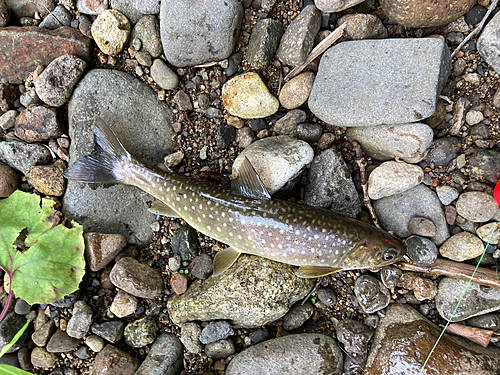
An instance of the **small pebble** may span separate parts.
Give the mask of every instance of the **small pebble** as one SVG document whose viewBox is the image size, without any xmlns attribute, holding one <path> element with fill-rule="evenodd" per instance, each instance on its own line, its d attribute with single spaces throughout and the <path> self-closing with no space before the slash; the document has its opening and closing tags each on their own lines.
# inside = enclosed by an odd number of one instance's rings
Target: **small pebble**
<svg viewBox="0 0 500 375">
<path fill-rule="evenodd" d="M 435 224 L 431 220 L 421 217 L 417 217 L 415 216 L 410 219 L 408 223 L 408 229 L 411 234 L 426 237 L 431 237 L 435 236 L 437 232 Z"/>
<path fill-rule="evenodd" d="M 230 336 L 234 335 L 234 332 L 229 323 L 225 321 L 215 321 L 209 323 L 202 331 L 200 335 L 199 339 L 202 344 L 207 344 L 215 342 L 219 340 L 225 339 Z"/>
<path fill-rule="evenodd" d="M 441 185 L 436 187 L 436 192 L 438 196 L 438 197 L 443 205 L 448 205 L 458 198 L 459 194 L 459 191 L 455 188 L 451 186 L 447 185 Z"/>
<path fill-rule="evenodd" d="M 437 286 L 431 279 L 416 277 L 413 282 L 413 289 L 415 298 L 419 301 L 430 300 L 434 299 L 437 293 Z"/>
<path fill-rule="evenodd" d="M 186 292 L 188 287 L 189 278 L 183 274 L 177 273 L 172 276 L 172 277 L 170 281 L 170 284 L 175 293 L 178 295 L 182 294 Z"/>
<path fill-rule="evenodd" d="M 483 242 L 476 236 L 468 232 L 461 232 L 454 235 L 441 245 L 439 251 L 442 256 L 458 262 L 460 262 L 474 258 L 482 254 L 484 247 Z"/>
<path fill-rule="evenodd" d="M 407 256 L 413 261 L 418 264 L 425 265 L 432 265 L 436 260 L 438 255 L 438 251 L 436 246 L 430 239 L 413 235 L 406 239 L 405 243 L 407 250 Z"/>
<path fill-rule="evenodd" d="M 188 352 L 194 354 L 200 353 L 202 350 L 202 346 L 199 339 L 202 331 L 199 325 L 195 323 L 186 323 L 181 326 L 181 331 L 180 340 Z"/>
<path fill-rule="evenodd" d="M 460 195 L 456 203 L 457 213 L 466 219 L 475 222 L 487 222 L 498 212 L 498 205 L 493 197 L 486 193 L 478 191 L 470 191 Z"/>
<path fill-rule="evenodd" d="M 314 306 L 309 302 L 307 302 L 303 305 L 299 304 L 291 308 L 288 312 L 283 318 L 283 328 L 288 331 L 296 329 L 302 326 L 311 316 L 313 312 Z"/>
<path fill-rule="evenodd" d="M 228 339 L 224 339 L 205 345 L 205 354 L 210 358 L 215 359 L 226 358 L 235 353 L 235 346 L 232 340 Z"/>
</svg>

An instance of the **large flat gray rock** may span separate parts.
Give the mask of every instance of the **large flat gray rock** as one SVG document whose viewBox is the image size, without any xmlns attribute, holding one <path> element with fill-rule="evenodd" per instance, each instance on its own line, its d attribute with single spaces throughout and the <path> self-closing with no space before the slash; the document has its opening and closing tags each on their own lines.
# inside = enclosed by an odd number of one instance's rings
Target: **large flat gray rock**
<svg viewBox="0 0 500 375">
<path fill-rule="evenodd" d="M 192 66 L 212 61 L 220 61 L 230 56 L 235 45 L 243 17 L 243 7 L 239 1 L 233 0 L 191 1 L 162 0 L 160 11 L 160 32 L 165 56 L 172 65 L 179 67 Z"/>
<path fill-rule="evenodd" d="M 174 151 L 174 144 L 171 139 L 174 133 L 171 127 L 174 117 L 171 109 L 166 103 L 158 100 L 155 92 L 149 87 L 135 78 L 120 71 L 95 69 L 89 72 L 80 82 L 75 89 L 68 105 L 69 133 L 71 139 L 70 154 L 70 165 L 80 158 L 91 153 L 94 146 L 93 126 L 95 117 L 100 116 L 116 133 L 128 151 L 135 157 L 146 164 L 155 165 L 163 161 L 163 157 Z M 121 185 L 108 186 L 87 184 L 69 181 L 63 201 L 63 212 L 70 217 L 83 225 L 85 231 L 122 234 L 127 238 L 128 242 L 142 247 L 147 245 L 152 239 L 151 223 L 155 220 L 155 216 L 146 210 L 155 199 L 138 188 Z"/>
<path fill-rule="evenodd" d="M 479 53 L 484 60 L 498 73 L 500 72 L 500 35 L 499 31 L 500 27 L 500 15 L 498 12 L 487 24 L 482 31 L 477 43 L 477 48 Z"/>
<path fill-rule="evenodd" d="M 408 123 L 420 121 L 432 115 L 435 111 L 437 98 L 451 70 L 451 59 L 448 49 L 442 40 L 435 38 L 425 38 L 421 39 L 395 39 L 350 41 L 341 43 L 330 48 L 322 57 L 309 101 L 309 107 L 316 116 L 327 123 L 338 126 L 351 127 Z"/>
</svg>

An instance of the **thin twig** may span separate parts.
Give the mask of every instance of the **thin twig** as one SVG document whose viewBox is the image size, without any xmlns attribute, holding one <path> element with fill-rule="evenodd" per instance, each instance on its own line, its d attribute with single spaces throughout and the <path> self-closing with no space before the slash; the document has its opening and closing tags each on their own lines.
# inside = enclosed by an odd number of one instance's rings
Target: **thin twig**
<svg viewBox="0 0 500 375">
<path fill-rule="evenodd" d="M 53 11 L 51 11 L 43 4 L 42 4 L 43 6 L 56 21 L 62 26 L 64 26 L 64 24 L 51 12 Z"/>
<path fill-rule="evenodd" d="M 434 264 L 430 266 L 419 265 L 414 263 L 412 264 L 404 262 L 397 263 L 393 265 L 405 271 L 421 272 L 452 277 L 468 281 L 471 277 L 476 266 L 444 259 L 438 258 Z M 478 284 L 495 288 L 500 289 L 500 280 L 495 271 L 485 268 L 479 267 L 472 281 Z"/>
<path fill-rule="evenodd" d="M 194 68 L 202 68 L 211 67 L 216 65 L 220 63 L 217 61 L 212 61 L 214 62 L 210 62 L 194 66 Z"/>
<path fill-rule="evenodd" d="M 482 328 L 471 327 L 466 325 L 453 323 L 447 327 L 446 332 L 460 336 L 465 338 L 473 342 L 486 348 L 487 347 L 494 332 L 493 330 L 481 329 Z"/>
<path fill-rule="evenodd" d="M 304 63 L 300 66 L 296 67 L 285 76 L 284 80 L 285 82 L 299 74 L 305 67 L 320 55 L 327 49 L 337 40 L 343 35 L 344 28 L 345 28 L 347 23 L 345 22 L 336 29 L 329 35 L 318 44 L 311 52 Z"/>
<path fill-rule="evenodd" d="M 452 59 L 457 54 L 466 43 L 481 31 L 485 23 L 492 12 L 496 7 L 498 3 L 498 0 L 493 0 L 488 10 L 483 18 L 477 25 L 475 29 L 470 33 L 468 35 L 459 45 L 453 52 L 451 55 Z"/>
<path fill-rule="evenodd" d="M 360 172 L 360 176 L 361 184 L 363 191 L 364 203 L 367 208 L 368 209 L 374 223 L 377 228 L 381 228 L 380 222 L 372 205 L 371 206 L 371 201 L 369 197 L 368 192 L 367 182 L 365 168 L 366 164 L 364 159 L 362 153 L 361 147 L 359 143 L 353 140 L 352 145 L 356 153 L 356 162 L 359 168 Z"/>
<path fill-rule="evenodd" d="M 301 304 L 302 305 L 304 305 L 306 301 L 310 298 L 313 293 L 315 293 L 321 283 L 323 279 L 323 277 L 319 277 L 321 278 L 318 278 L 315 285 L 311 290 L 309 293 L 304 299 Z"/>
</svg>

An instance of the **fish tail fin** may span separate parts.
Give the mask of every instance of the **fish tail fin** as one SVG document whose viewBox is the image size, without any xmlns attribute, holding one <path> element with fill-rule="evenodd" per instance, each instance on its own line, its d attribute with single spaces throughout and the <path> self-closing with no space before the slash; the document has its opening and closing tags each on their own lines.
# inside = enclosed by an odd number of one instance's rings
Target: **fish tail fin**
<svg viewBox="0 0 500 375">
<path fill-rule="evenodd" d="M 96 144 L 94 150 L 91 154 L 80 159 L 64 172 L 64 176 L 68 179 L 88 183 L 100 183 L 104 184 L 111 183 L 122 183 L 124 182 L 120 175 L 120 169 L 124 164 L 118 161 L 128 162 L 132 162 L 132 157 L 124 147 L 110 127 L 100 118 L 96 116 L 95 123 L 94 133 Z"/>
</svg>

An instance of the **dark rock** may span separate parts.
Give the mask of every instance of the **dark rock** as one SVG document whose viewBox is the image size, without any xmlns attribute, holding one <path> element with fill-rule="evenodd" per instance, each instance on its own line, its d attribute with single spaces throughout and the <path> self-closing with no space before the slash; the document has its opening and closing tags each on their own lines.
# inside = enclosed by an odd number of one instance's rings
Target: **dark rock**
<svg viewBox="0 0 500 375">
<path fill-rule="evenodd" d="M 180 90 L 175 94 L 175 95 L 172 101 L 175 105 L 176 104 L 179 111 L 189 111 L 193 110 L 193 106 L 191 102 L 190 98 L 184 91 Z"/>
<path fill-rule="evenodd" d="M 19 91 L 17 87 L 9 84 L 4 83 L 0 83 L 0 110 L 6 112 L 14 108 L 14 103 L 19 97 Z M 1 58 L 1 51 L 0 53 L 0 60 Z M 1 72 L 1 67 L 0 70 Z"/>
<path fill-rule="evenodd" d="M 23 327 L 26 322 L 26 318 L 24 316 L 18 315 L 14 312 L 9 312 L 0 323 L 0 351 L 5 345 L 9 344 L 14 337 L 18 332 Z M 13 346 L 8 349 L 6 353 L 11 353 L 15 352 L 21 348 L 24 344 L 28 336 L 28 330 L 26 330 L 19 339 Z"/>
<path fill-rule="evenodd" d="M 55 110 L 41 106 L 32 106 L 23 111 L 16 119 L 15 131 L 16 136 L 27 142 L 42 142 L 52 138 L 56 138 L 62 135 L 64 129 L 62 125 L 58 120 Z"/>
<path fill-rule="evenodd" d="M 234 127 L 230 126 L 222 125 L 218 127 L 217 132 L 217 145 L 220 147 L 226 147 L 230 145 L 235 139 L 236 135 L 236 131 Z"/>
<path fill-rule="evenodd" d="M 258 329 L 254 331 L 249 334 L 249 337 L 252 342 L 252 343 L 256 344 L 263 341 L 267 340 L 269 338 L 269 334 L 267 330 L 264 328 L 260 329 Z"/>
<path fill-rule="evenodd" d="M 92 271 L 96 272 L 104 268 L 127 246 L 127 242 L 126 238 L 119 234 L 106 234 L 90 232 L 91 233 L 85 233 L 84 237 L 86 246 L 85 247 L 85 252 L 87 263 Z M 120 259 L 116 259 L 117 262 Z"/>
<path fill-rule="evenodd" d="M 103 374 L 110 375 L 134 375 L 135 371 L 139 368 L 139 360 L 135 358 L 131 355 L 113 346 L 108 344 L 105 348 L 98 353 L 94 359 L 94 363 L 89 373 L 91 375 L 99 375 Z"/>
<path fill-rule="evenodd" d="M 418 264 L 429 266 L 433 264 L 436 260 L 438 255 L 438 251 L 436 245 L 429 239 L 413 235 L 406 239 L 405 243 L 407 250 L 406 255 L 413 261 Z"/>
<path fill-rule="evenodd" d="M 340 322 L 336 328 L 337 338 L 344 346 L 345 351 L 358 363 L 363 362 L 367 355 L 368 344 L 373 334 L 371 330 L 365 325 L 353 319 L 345 319 Z"/>
<path fill-rule="evenodd" d="M 68 322 L 68 325 L 66 331 L 69 336 L 75 338 L 80 339 L 86 336 L 92 322 L 93 316 L 92 310 L 85 302 L 81 300 L 76 302 L 73 309 L 72 316 Z"/>
<path fill-rule="evenodd" d="M 313 143 L 317 142 L 320 138 L 323 131 L 323 127 L 321 125 L 313 123 L 302 123 L 297 126 L 296 133 L 297 138 L 305 141 L 309 143 Z"/>
<path fill-rule="evenodd" d="M 64 353 L 75 350 L 79 345 L 80 341 L 74 338 L 70 337 L 67 333 L 60 330 L 57 330 L 54 334 L 50 339 L 48 343 L 46 348 L 49 353 Z"/>
<path fill-rule="evenodd" d="M 202 344 L 207 344 L 215 342 L 219 340 L 225 339 L 230 336 L 234 335 L 234 332 L 229 323 L 224 321 L 217 321 L 213 322 L 210 322 L 202 331 L 199 339 Z"/>
<path fill-rule="evenodd" d="M 96 323 L 92 324 L 91 329 L 92 333 L 97 335 L 112 343 L 118 342 L 123 336 L 124 327 L 124 323 L 120 321 L 112 321 L 108 322 L 105 322 L 101 324 Z"/>
<path fill-rule="evenodd" d="M 8 25 L 10 20 L 11 15 L 11 11 L 9 7 L 5 2 L 5 0 L 0 0 L 0 27 L 4 27 Z"/>
<path fill-rule="evenodd" d="M 34 366 L 39 367 L 43 369 L 48 369 L 54 366 L 57 362 L 59 358 L 56 354 L 48 352 L 45 348 L 41 347 L 35 347 L 31 353 L 31 362 Z"/>
<path fill-rule="evenodd" d="M 67 10 L 65 6 L 59 4 L 56 8 L 51 11 L 38 26 L 41 28 L 52 30 L 60 28 L 62 26 L 70 26 L 72 19 L 72 14 Z"/>
<path fill-rule="evenodd" d="M 126 326 L 124 332 L 124 339 L 126 343 L 130 346 L 134 348 L 140 348 L 150 344 L 154 342 L 158 329 L 157 323 L 150 317 L 146 317 L 134 321 Z"/>
<path fill-rule="evenodd" d="M 268 125 L 266 121 L 262 119 L 253 119 L 250 124 L 251 128 L 253 131 L 258 132 L 260 131 L 268 128 Z"/>
<path fill-rule="evenodd" d="M 280 21 L 275 19 L 264 19 L 257 22 L 252 29 L 252 34 L 248 46 L 248 61 L 254 70 L 265 69 L 270 64 L 278 47 L 281 38 L 284 32 L 283 27 Z"/>
<path fill-rule="evenodd" d="M 213 260 L 207 253 L 203 253 L 196 257 L 193 267 L 191 270 L 191 274 L 195 277 L 203 280 L 207 278 L 212 273 L 213 269 Z"/>
<path fill-rule="evenodd" d="M 482 178 L 487 180 L 495 184 L 500 180 L 500 153 L 494 150 L 476 149 L 470 157 L 469 155 L 470 175 L 471 178 Z"/>
<path fill-rule="evenodd" d="M 186 224 L 175 233 L 171 240 L 171 246 L 174 254 L 180 254 L 182 261 L 191 262 L 195 257 L 199 247 L 199 244 L 197 232 L 193 228 Z"/>
<path fill-rule="evenodd" d="M 318 289 L 316 293 L 319 300 L 321 302 L 327 306 L 332 306 L 336 304 L 337 302 L 337 297 L 335 293 L 332 289 L 328 288 L 320 288 L 322 289 Z"/>
<path fill-rule="evenodd" d="M 11 195 L 18 188 L 19 184 L 19 179 L 15 171 L 7 165 L 0 163 L 0 198 L 5 198 Z"/>
<path fill-rule="evenodd" d="M 423 161 L 427 163 L 426 165 L 445 166 L 452 160 L 456 158 L 461 150 L 461 142 L 458 138 L 452 137 L 442 138 L 435 139 L 431 145 L 427 154 Z"/>
<path fill-rule="evenodd" d="M 474 327 L 496 331 L 500 328 L 500 314 L 488 313 L 490 314 L 486 314 L 467 319 L 466 324 Z"/>
<path fill-rule="evenodd" d="M 91 62 L 92 50 L 91 40 L 82 35 L 79 31 L 68 27 L 62 27 L 56 30 L 48 30 L 37 27 L 9 27 L 0 30 L 0 45 L 5 47 L 0 52 L 0 81 L 15 84 L 23 83 L 38 65 L 49 65 L 56 57 L 68 54 L 76 56 L 84 60 L 88 64 Z"/>
<path fill-rule="evenodd" d="M 302 326 L 312 315 L 314 307 L 309 301 L 304 304 L 300 304 L 295 306 L 291 308 L 283 318 L 283 328 L 288 331 L 296 329 Z"/>
<path fill-rule="evenodd" d="M 183 348 L 181 343 L 175 335 L 170 333 L 162 333 L 154 342 L 149 351 L 148 355 L 134 375 L 175 375 L 181 372 L 183 368 Z"/>
</svg>

